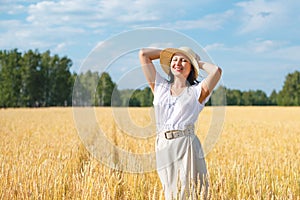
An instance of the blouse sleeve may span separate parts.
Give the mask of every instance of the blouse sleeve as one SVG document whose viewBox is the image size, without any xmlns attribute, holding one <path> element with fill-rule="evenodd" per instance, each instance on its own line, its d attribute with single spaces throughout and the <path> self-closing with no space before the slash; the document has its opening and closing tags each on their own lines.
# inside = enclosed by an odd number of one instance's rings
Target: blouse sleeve
<svg viewBox="0 0 300 200">
<path fill-rule="evenodd" d="M 156 73 L 155 81 L 154 94 L 155 94 L 163 89 L 162 87 L 167 83 L 167 80 L 162 77 L 157 71 Z"/>
</svg>

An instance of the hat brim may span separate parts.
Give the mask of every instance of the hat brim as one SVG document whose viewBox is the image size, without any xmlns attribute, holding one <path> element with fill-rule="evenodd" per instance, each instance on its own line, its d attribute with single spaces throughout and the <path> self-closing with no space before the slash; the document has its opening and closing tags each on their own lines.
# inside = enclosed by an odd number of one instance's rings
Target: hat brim
<svg viewBox="0 0 300 200">
<path fill-rule="evenodd" d="M 194 56 L 187 52 L 183 50 L 176 48 L 167 48 L 163 50 L 162 50 L 160 54 L 160 63 L 162 68 L 164 72 L 168 75 L 170 74 L 170 68 L 171 60 L 174 54 L 179 53 L 181 53 L 189 58 L 190 61 L 195 70 L 195 78 L 197 78 L 199 74 L 199 67 L 198 62 Z"/>
</svg>

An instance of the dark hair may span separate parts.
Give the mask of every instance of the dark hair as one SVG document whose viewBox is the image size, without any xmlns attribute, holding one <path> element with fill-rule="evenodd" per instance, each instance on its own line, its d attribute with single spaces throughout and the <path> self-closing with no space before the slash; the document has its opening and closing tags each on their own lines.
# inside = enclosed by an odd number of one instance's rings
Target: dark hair
<svg viewBox="0 0 300 200">
<path fill-rule="evenodd" d="M 196 79 L 195 74 L 195 67 L 194 69 L 193 65 L 191 65 L 191 70 L 187 78 L 187 85 L 194 85 L 198 83 L 200 82 Z M 174 76 L 171 71 L 170 69 L 169 73 L 169 77 L 170 77 L 169 83 L 173 83 L 174 81 Z"/>
</svg>

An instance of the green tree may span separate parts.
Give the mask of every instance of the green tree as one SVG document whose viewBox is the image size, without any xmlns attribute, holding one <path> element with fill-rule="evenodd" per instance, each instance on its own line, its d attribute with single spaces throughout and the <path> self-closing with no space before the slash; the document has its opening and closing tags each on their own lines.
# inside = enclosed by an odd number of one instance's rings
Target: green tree
<svg viewBox="0 0 300 200">
<path fill-rule="evenodd" d="M 51 101 L 52 93 L 51 88 L 52 82 L 53 82 L 51 78 L 52 72 L 52 66 L 53 58 L 51 58 L 50 51 L 45 51 L 47 52 L 42 53 L 40 58 L 41 60 L 41 76 L 43 76 L 44 82 L 40 87 L 43 88 L 42 101 L 42 106 L 48 106 L 52 105 Z"/>
<path fill-rule="evenodd" d="M 44 82 L 42 74 L 40 59 L 40 55 L 37 50 L 35 52 L 31 50 L 30 50 L 23 55 L 21 72 L 22 76 L 22 87 L 21 92 L 22 106 L 34 106 L 40 103 L 42 99 L 43 93 L 43 87 Z"/>
<path fill-rule="evenodd" d="M 85 104 L 86 105 L 98 105 L 97 102 L 98 100 L 96 90 L 99 79 L 99 75 L 98 72 L 93 72 L 89 70 L 86 72 L 81 74 L 79 78 L 82 85 L 82 89 L 81 90 Z"/>
<path fill-rule="evenodd" d="M 208 104 L 208 105 L 219 106 L 226 105 L 227 99 L 226 94 L 228 90 L 224 86 L 220 86 L 215 90 L 214 90 L 211 96 L 210 101 Z"/>
<path fill-rule="evenodd" d="M 242 93 L 242 100 L 246 106 L 253 105 L 253 91 L 249 90 L 251 91 L 246 91 Z"/>
<path fill-rule="evenodd" d="M 282 90 L 279 92 L 277 100 L 278 100 L 278 105 L 285 106 L 299 106 L 300 104 L 300 72 L 298 71 L 293 72 L 295 73 L 289 73 L 286 77 Z"/>
<path fill-rule="evenodd" d="M 11 51 L 0 51 L 0 84 L 1 88 L 0 95 L 0 107 L 25 106 L 59 106 L 64 105 L 68 102 L 71 103 L 71 93 L 72 85 L 74 81 L 70 72 L 70 68 L 72 64 L 71 60 L 66 57 L 60 58 L 56 55 L 53 57 L 50 56 L 50 51 L 41 54 L 36 50 L 30 50 L 24 53 L 23 55 L 15 49 Z"/>
<path fill-rule="evenodd" d="M 51 92 L 52 96 L 51 101 L 52 105 L 57 106 L 63 106 L 71 103 L 71 96 L 72 86 L 70 69 L 72 65 L 72 61 L 69 58 L 65 57 L 59 58 L 56 54 L 53 59 L 54 61 L 51 72 L 50 78 L 52 83 L 51 84 Z"/>
<path fill-rule="evenodd" d="M 145 87 L 144 89 L 140 91 L 138 97 L 140 102 L 140 106 L 145 107 L 147 107 L 152 106 L 153 102 L 153 98 L 154 98 L 153 94 L 150 88 L 151 87 Z"/>
<path fill-rule="evenodd" d="M 227 96 L 228 102 L 230 102 L 230 104 L 228 103 L 228 105 L 242 105 L 244 104 L 242 97 L 243 93 L 239 90 L 235 89 L 234 90 L 230 90 L 230 92 L 228 92 L 228 98 Z"/>
<path fill-rule="evenodd" d="M 0 89 L 1 87 L 0 94 L 0 107 L 16 107 L 21 106 L 20 92 L 21 90 L 21 63 L 22 55 L 15 49 L 13 50 L 9 51 L 0 51 Z"/>
<path fill-rule="evenodd" d="M 121 102 L 121 106 L 127 106 L 125 107 L 129 106 L 129 102 L 131 97 L 133 94 L 135 90 L 131 89 L 123 89 L 125 90 L 121 90 L 119 91 Z"/>
<path fill-rule="evenodd" d="M 253 95 L 253 101 L 252 105 L 267 105 L 268 103 L 268 98 L 266 94 L 266 93 L 261 90 L 256 90 Z"/>
<path fill-rule="evenodd" d="M 122 106 L 122 103 L 121 94 L 119 90 L 120 89 L 118 89 L 116 84 L 113 85 L 115 85 L 113 91 L 111 99 L 111 106 L 118 106 L 116 107 Z"/>
<path fill-rule="evenodd" d="M 273 90 L 269 97 L 269 105 L 277 105 L 277 101 L 278 95 L 276 91 L 277 90 Z"/>
<path fill-rule="evenodd" d="M 141 106 L 140 97 L 141 90 L 139 89 L 138 89 L 134 91 L 130 97 L 129 102 L 129 106 L 132 107 L 139 107 Z"/>
<path fill-rule="evenodd" d="M 248 106 L 257 105 L 267 105 L 268 103 L 268 98 L 266 94 L 266 93 L 261 90 L 255 90 L 257 91 L 251 90 L 250 90 L 242 93 L 242 99 L 244 103 L 244 105 Z"/>
<path fill-rule="evenodd" d="M 117 90 L 117 86 L 112 80 L 110 76 L 107 72 L 103 72 L 100 77 L 97 88 L 97 105 L 104 106 L 110 106 L 112 105 L 112 93 L 113 95 L 114 90 Z M 114 95 L 113 101 L 117 101 L 113 103 L 113 105 L 119 104 L 116 102 L 119 102 L 120 105 L 120 96 L 118 95 Z"/>
<path fill-rule="evenodd" d="M 81 73 L 76 77 L 74 84 L 72 96 L 73 99 L 72 104 L 74 106 L 88 106 L 92 105 L 91 96 L 91 92 L 86 85 L 86 83 L 85 81 L 87 80 L 85 74 Z"/>
<path fill-rule="evenodd" d="M 141 90 L 142 89 L 131 90 L 131 93 L 127 97 L 129 102 L 128 104 L 129 106 L 138 107 L 148 107 L 153 105 L 153 99 L 154 97 L 152 92 L 150 88 L 151 87 L 145 87 L 145 88 Z"/>
</svg>

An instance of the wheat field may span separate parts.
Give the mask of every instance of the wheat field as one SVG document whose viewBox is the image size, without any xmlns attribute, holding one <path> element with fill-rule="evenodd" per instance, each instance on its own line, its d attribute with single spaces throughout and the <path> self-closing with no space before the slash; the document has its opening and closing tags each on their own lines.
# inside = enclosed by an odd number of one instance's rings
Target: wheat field
<svg viewBox="0 0 300 200">
<path fill-rule="evenodd" d="M 130 173 L 113 169 L 102 163 L 89 152 L 78 134 L 72 108 L 39 108 L 35 109 L 20 108 L 16 109 L 0 109 L 0 199 L 125 199 L 164 199 L 159 179 L 155 171 L 140 173 Z M 209 172 L 210 186 L 209 199 L 300 199 L 300 107 L 226 107 L 222 129 L 216 143 L 206 156 L 207 165 Z M 107 135 L 108 140 L 129 152 L 139 153 L 154 150 L 154 137 L 141 141 L 126 136 L 115 123 L 111 108 L 95 108 L 95 115 L 99 124 Z M 196 131 L 201 141 L 205 141 L 205 134 L 210 126 L 213 107 L 206 107 L 200 115 Z M 128 108 L 131 120 L 142 127 L 147 125 L 150 119 L 149 108 Z M 116 164 L 119 157 L 114 157 Z"/>
</svg>

